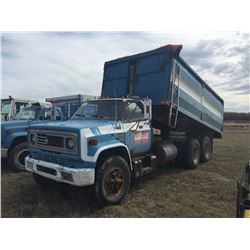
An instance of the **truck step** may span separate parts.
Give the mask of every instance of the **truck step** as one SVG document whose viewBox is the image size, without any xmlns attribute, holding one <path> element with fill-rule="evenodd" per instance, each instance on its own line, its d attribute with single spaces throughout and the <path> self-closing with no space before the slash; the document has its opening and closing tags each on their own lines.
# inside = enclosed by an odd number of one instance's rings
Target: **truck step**
<svg viewBox="0 0 250 250">
<path fill-rule="evenodd" d="M 156 160 L 156 156 L 154 155 L 147 155 L 143 157 L 138 159 L 138 158 L 132 160 L 133 168 L 133 173 L 135 178 L 137 178 L 141 176 L 145 175 L 151 172 L 155 169 L 157 165 Z"/>
</svg>

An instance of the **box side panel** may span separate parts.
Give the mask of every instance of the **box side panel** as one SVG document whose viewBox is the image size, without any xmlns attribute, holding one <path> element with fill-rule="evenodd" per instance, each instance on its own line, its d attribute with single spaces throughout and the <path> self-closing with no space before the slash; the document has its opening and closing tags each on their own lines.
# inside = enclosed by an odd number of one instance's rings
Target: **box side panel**
<svg viewBox="0 0 250 250">
<path fill-rule="evenodd" d="M 129 61 L 123 61 L 125 62 L 121 62 L 110 64 L 105 64 L 104 68 L 104 72 L 102 90 L 102 96 L 105 97 L 126 97 L 128 93 L 128 83 L 129 65 Z"/>
<path fill-rule="evenodd" d="M 203 82 L 198 78 L 194 76 L 186 66 L 179 62 L 180 71 L 179 76 L 179 108 L 181 112 L 190 117 L 212 129 L 222 134 L 223 126 L 223 101 L 214 94 L 205 82 Z"/>
<path fill-rule="evenodd" d="M 163 53 L 158 53 L 154 55 L 149 55 L 144 57 L 137 60 L 136 69 L 136 80 L 134 96 L 149 97 L 152 101 L 152 105 L 159 105 L 163 100 L 167 100 L 169 96 L 169 87 L 170 79 L 171 65 L 171 61 L 170 54 L 165 52 L 161 52 Z"/>
</svg>

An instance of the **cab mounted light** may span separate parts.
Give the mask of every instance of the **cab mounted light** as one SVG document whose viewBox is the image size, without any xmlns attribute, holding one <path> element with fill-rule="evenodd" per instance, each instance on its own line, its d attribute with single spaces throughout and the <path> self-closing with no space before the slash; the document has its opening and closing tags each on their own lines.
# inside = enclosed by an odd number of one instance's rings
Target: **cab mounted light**
<svg viewBox="0 0 250 250">
<path fill-rule="evenodd" d="M 88 141 L 88 144 L 92 145 L 93 146 L 94 146 L 98 144 L 98 141 L 96 139 L 92 139 Z"/>
</svg>

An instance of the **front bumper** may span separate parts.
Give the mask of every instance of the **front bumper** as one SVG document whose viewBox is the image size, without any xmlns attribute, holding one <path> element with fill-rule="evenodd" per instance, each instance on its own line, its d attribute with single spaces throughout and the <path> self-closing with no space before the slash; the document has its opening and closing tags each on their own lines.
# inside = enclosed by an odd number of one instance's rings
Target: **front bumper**
<svg viewBox="0 0 250 250">
<path fill-rule="evenodd" d="M 58 182 L 62 182 L 76 186 L 88 186 L 94 184 L 95 178 L 95 169 L 93 168 L 80 169 L 76 169 L 64 167 L 60 165 L 30 158 L 28 155 L 25 159 L 25 169 L 30 172 L 40 175 Z"/>
<path fill-rule="evenodd" d="M 8 149 L 4 148 L 1 148 L 1 158 L 7 158 L 8 156 Z"/>
</svg>

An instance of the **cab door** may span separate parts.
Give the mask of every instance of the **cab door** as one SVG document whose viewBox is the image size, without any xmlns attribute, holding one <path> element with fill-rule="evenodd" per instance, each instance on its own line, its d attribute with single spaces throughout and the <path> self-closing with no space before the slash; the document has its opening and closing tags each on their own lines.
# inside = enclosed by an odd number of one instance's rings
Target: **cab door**
<svg viewBox="0 0 250 250">
<path fill-rule="evenodd" d="M 151 134 L 151 129 L 149 119 L 146 118 L 145 113 L 146 112 L 144 103 L 143 102 L 139 100 L 140 101 L 129 101 L 127 102 L 126 111 L 126 120 L 124 124 L 125 140 L 126 144 L 128 147 L 132 156 L 140 155 L 150 150 L 151 144 L 152 135 Z"/>
</svg>

